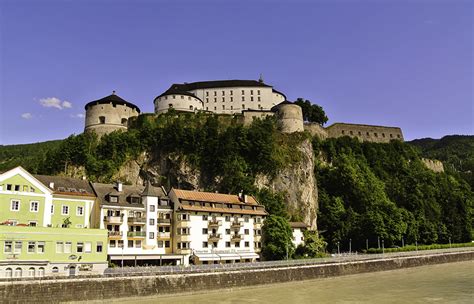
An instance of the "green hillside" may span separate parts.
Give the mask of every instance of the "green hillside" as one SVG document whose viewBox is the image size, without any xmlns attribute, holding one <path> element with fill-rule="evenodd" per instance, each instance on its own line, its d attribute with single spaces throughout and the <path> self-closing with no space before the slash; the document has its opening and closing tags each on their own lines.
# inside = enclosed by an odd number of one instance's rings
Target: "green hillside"
<svg viewBox="0 0 474 304">
<path fill-rule="evenodd" d="M 474 136 L 452 135 L 437 139 L 426 138 L 414 140 L 408 143 L 419 148 L 423 157 L 441 160 L 444 165 L 446 170 L 451 173 L 459 176 L 466 180 L 470 185 L 473 190 L 474 188 Z"/>
</svg>

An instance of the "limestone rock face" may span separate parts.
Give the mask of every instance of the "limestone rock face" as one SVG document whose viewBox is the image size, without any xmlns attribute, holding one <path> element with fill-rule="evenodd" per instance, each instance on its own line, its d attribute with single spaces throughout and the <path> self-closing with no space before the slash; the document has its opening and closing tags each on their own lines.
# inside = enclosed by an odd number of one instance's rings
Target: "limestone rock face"
<svg viewBox="0 0 474 304">
<path fill-rule="evenodd" d="M 305 223 L 311 226 L 311 229 L 317 229 L 316 223 L 318 204 L 318 196 L 317 183 L 314 171 L 314 155 L 312 146 L 310 140 L 305 140 L 297 147 L 302 153 L 302 159 L 298 163 L 288 166 L 282 170 L 272 179 L 264 175 L 257 176 L 255 184 L 259 189 L 264 188 L 268 188 L 274 191 L 285 193 L 285 198 L 288 205 L 288 210 L 290 214 L 300 216 Z"/>
<path fill-rule="evenodd" d="M 305 140 L 299 144 L 298 149 L 302 153 L 302 157 L 299 162 L 289 165 L 272 177 L 265 175 L 258 175 L 255 180 L 256 187 L 260 189 L 267 188 L 273 191 L 284 193 L 288 208 L 289 213 L 300 218 L 313 229 L 316 229 L 316 221 L 318 205 L 318 195 L 317 184 L 314 172 L 315 160 L 312 145 L 310 140 Z M 134 184 L 144 184 L 147 179 L 155 185 L 162 185 L 168 190 L 172 187 L 191 190 L 203 191 L 214 183 L 219 183 L 219 180 L 211 181 L 205 181 L 205 174 L 192 166 L 184 157 L 176 154 L 160 155 L 153 155 L 143 154 L 137 159 L 131 160 L 124 164 L 114 178 Z"/>
</svg>

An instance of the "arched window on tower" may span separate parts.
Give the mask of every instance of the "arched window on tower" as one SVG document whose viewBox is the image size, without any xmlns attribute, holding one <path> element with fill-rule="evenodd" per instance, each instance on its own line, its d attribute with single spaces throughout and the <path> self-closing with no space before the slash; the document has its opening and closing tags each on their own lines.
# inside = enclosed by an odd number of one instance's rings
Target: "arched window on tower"
<svg viewBox="0 0 474 304">
<path fill-rule="evenodd" d="M 105 120 L 106 122 L 105 117 L 106 116 L 99 116 L 99 123 L 101 124 L 105 124 Z"/>
<path fill-rule="evenodd" d="M 121 120 L 121 124 L 124 126 L 128 126 L 128 119 L 126 118 L 122 118 Z"/>
<path fill-rule="evenodd" d="M 191 104 L 189 107 L 190 110 L 193 110 L 193 106 Z"/>
</svg>

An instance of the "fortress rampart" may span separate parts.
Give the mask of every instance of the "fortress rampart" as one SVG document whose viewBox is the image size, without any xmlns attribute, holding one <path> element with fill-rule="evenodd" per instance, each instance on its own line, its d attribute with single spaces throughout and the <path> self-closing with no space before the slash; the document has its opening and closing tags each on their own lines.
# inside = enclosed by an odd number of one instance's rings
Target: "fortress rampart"
<svg viewBox="0 0 474 304">
<path fill-rule="evenodd" d="M 399 127 L 376 126 L 374 125 L 355 124 L 343 123 L 335 123 L 326 128 L 329 138 L 335 138 L 345 136 L 353 137 L 357 138 L 362 141 L 367 141 L 381 143 L 387 143 L 391 140 L 397 140 L 404 141 L 402 131 Z"/>
</svg>

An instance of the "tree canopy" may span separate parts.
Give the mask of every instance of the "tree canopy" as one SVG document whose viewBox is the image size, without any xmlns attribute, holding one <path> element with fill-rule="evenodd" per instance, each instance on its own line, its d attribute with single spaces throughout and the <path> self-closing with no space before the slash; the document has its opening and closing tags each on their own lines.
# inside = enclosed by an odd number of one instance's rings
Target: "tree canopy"
<svg viewBox="0 0 474 304">
<path fill-rule="evenodd" d="M 313 122 L 323 125 L 328 121 L 328 117 L 326 116 L 325 112 L 322 107 L 316 104 L 312 104 L 309 100 L 305 100 L 302 98 L 297 98 L 297 99 L 294 103 L 298 105 L 302 108 L 303 116 L 304 121 Z"/>
</svg>

